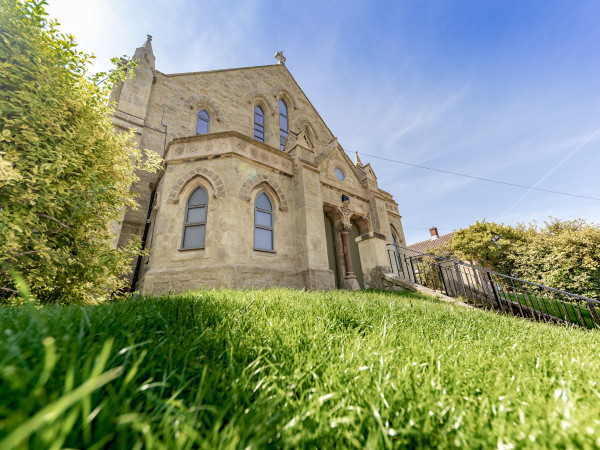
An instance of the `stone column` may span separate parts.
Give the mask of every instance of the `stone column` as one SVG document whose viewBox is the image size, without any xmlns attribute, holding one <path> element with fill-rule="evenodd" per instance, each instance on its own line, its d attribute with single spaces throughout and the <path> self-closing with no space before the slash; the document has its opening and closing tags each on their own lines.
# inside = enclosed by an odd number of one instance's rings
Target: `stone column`
<svg viewBox="0 0 600 450">
<path fill-rule="evenodd" d="M 359 290 L 360 288 L 353 270 L 349 240 L 348 234 L 351 228 L 351 227 L 346 224 L 344 224 L 340 227 L 339 232 L 341 237 L 344 257 L 345 265 L 345 274 L 344 279 L 342 284 L 342 288 L 348 290 Z"/>
</svg>

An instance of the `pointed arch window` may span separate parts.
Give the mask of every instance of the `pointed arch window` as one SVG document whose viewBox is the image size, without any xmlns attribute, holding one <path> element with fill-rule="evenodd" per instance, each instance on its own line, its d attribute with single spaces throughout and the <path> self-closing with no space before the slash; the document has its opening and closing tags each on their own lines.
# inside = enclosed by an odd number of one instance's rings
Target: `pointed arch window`
<svg viewBox="0 0 600 450">
<path fill-rule="evenodd" d="M 396 267 L 398 271 L 403 271 L 401 263 L 400 254 L 398 246 L 398 240 L 397 240 L 395 231 L 392 225 L 391 230 L 392 237 L 394 248 L 394 256 L 396 264 Z"/>
<path fill-rule="evenodd" d="M 264 143 L 264 136 L 265 126 L 264 113 L 261 107 L 257 105 L 254 109 L 254 139 Z"/>
<path fill-rule="evenodd" d="M 205 247 L 205 239 L 207 210 L 208 196 L 206 191 L 202 187 L 198 187 L 193 191 L 188 200 L 186 206 L 184 224 L 183 230 L 182 249 L 201 249 Z"/>
<path fill-rule="evenodd" d="M 288 109 L 286 104 L 283 99 L 279 99 L 279 111 L 280 133 L 280 150 L 284 151 L 284 149 L 288 134 Z"/>
<path fill-rule="evenodd" d="M 197 122 L 197 126 L 196 133 L 197 135 L 204 134 L 208 134 L 209 130 L 210 121 L 210 117 L 206 110 L 202 110 L 198 113 Z"/>
<path fill-rule="evenodd" d="M 274 251 L 274 236 L 273 213 L 273 207 L 271 201 L 265 192 L 261 192 L 256 198 L 255 203 L 254 236 L 254 250 L 270 251 Z"/>
</svg>

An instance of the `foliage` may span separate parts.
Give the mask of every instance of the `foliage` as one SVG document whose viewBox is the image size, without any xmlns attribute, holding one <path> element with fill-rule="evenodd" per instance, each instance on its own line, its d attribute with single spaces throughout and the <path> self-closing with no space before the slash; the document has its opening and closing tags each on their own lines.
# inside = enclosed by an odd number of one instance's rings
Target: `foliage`
<svg viewBox="0 0 600 450">
<path fill-rule="evenodd" d="M 417 294 L 362 292 L 309 292 L 275 289 L 266 291 L 205 291 L 169 297 L 132 299 L 91 306 L 0 308 L 0 448 L 261 448 L 445 448 L 458 446 L 472 448 L 594 448 L 600 437 L 600 404 L 597 397 L 600 344 L 597 332 L 532 322 L 479 310 L 469 310 Z"/>
<path fill-rule="evenodd" d="M 571 220 L 562 220 L 550 217 L 541 227 L 534 222 L 513 227 L 486 221 L 479 222 L 464 229 L 457 231 L 446 246 L 436 250 L 436 254 L 446 256 L 450 255 L 463 260 L 472 261 L 476 264 L 492 270 L 558 289 L 596 299 L 600 299 L 600 226 L 581 219 Z"/>
<path fill-rule="evenodd" d="M 112 110 L 108 100 L 111 85 L 125 76 L 130 67 L 125 65 L 109 74 L 88 75 L 87 70 L 91 57 L 77 50 L 73 36 L 59 33 L 56 22 L 47 20 L 43 0 L 0 0 L 0 263 L 0 302 L 18 294 L 9 272 L 20 271 L 35 298 L 45 303 L 69 298 L 72 302 L 101 297 L 123 285 L 119 275 L 129 270 L 129 261 L 140 250 L 135 242 L 123 249 L 115 249 L 111 244 L 114 239 L 109 227 L 121 217 L 124 209 L 136 207 L 134 197 L 129 191 L 137 170 L 156 170 L 159 157 L 150 152 L 143 153 L 131 143 L 132 134 L 115 134 L 111 119 Z"/>
<path fill-rule="evenodd" d="M 514 275 L 514 263 L 511 257 L 515 253 L 515 249 L 525 241 L 519 230 L 507 225 L 494 223 L 484 220 L 466 228 L 456 231 L 451 240 L 450 248 L 452 253 L 460 259 L 473 262 L 480 266 L 510 275 Z"/>
<path fill-rule="evenodd" d="M 582 219 L 564 221 L 554 218 L 549 218 L 541 228 L 534 222 L 527 225 L 521 225 L 519 230 L 525 237 L 526 245 L 517 245 L 514 257 L 516 269 L 522 278 L 559 289 L 596 299 L 600 299 L 600 227 L 594 223 L 590 224 Z"/>
</svg>

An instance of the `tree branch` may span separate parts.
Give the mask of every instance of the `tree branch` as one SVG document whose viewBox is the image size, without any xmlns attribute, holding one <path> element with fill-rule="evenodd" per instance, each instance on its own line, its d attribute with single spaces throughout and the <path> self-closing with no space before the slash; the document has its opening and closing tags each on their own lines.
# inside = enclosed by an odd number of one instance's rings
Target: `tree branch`
<svg viewBox="0 0 600 450">
<path fill-rule="evenodd" d="M 0 285 L 0 290 L 3 291 L 17 294 L 20 293 L 16 290 L 8 288 L 2 287 Z"/>
<path fill-rule="evenodd" d="M 53 217 L 40 213 L 38 213 L 38 216 L 46 218 L 56 222 L 64 228 L 68 228 L 70 227 L 59 220 Z"/>
</svg>

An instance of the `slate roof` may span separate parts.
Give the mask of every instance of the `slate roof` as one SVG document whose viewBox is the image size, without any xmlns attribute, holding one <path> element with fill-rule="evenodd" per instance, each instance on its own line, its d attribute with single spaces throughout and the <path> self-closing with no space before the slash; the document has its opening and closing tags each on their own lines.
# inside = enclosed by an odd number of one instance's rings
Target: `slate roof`
<svg viewBox="0 0 600 450">
<path fill-rule="evenodd" d="M 407 246 L 409 249 L 426 254 L 427 250 L 433 249 L 441 246 L 449 241 L 456 232 L 451 232 L 451 233 L 440 235 L 438 239 L 432 240 L 431 239 L 423 241 Z"/>
</svg>

